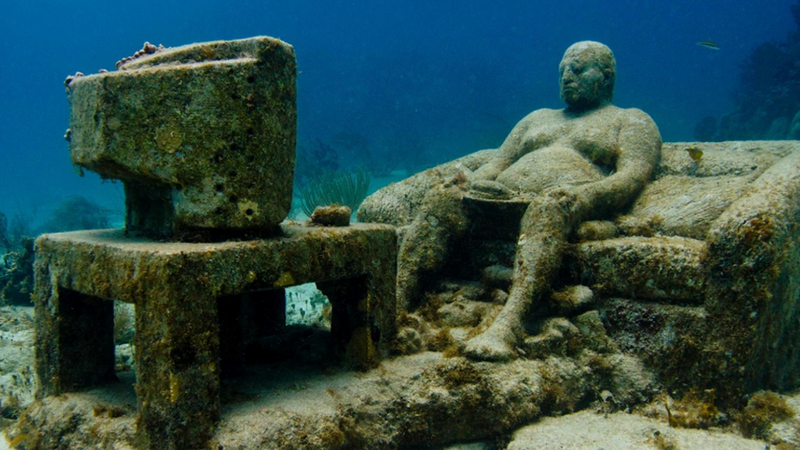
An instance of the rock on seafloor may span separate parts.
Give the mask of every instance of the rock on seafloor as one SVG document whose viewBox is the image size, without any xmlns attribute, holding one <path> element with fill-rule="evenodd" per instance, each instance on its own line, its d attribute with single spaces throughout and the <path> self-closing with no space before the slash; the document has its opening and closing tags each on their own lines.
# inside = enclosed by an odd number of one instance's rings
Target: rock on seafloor
<svg viewBox="0 0 800 450">
<path fill-rule="evenodd" d="M 570 449 L 593 450 L 688 449 L 748 450 L 762 450 L 770 448 L 762 441 L 747 439 L 733 434 L 717 431 L 671 428 L 665 423 L 637 415 L 621 412 L 605 415 L 586 410 L 561 417 L 548 417 L 537 423 L 521 428 L 515 432 L 507 450 L 559 450 Z"/>
</svg>

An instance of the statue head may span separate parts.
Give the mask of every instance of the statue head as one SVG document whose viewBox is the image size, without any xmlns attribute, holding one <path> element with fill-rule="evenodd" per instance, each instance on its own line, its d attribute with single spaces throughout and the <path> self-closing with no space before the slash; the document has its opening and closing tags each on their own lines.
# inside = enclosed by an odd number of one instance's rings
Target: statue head
<svg viewBox="0 0 800 450">
<path fill-rule="evenodd" d="M 566 50 L 559 66 L 560 78 L 560 96 L 567 104 L 569 110 L 581 111 L 598 107 L 612 102 L 615 81 L 616 65 L 613 53 L 607 46 L 598 42 L 588 41 L 582 41 L 572 45 Z"/>
</svg>

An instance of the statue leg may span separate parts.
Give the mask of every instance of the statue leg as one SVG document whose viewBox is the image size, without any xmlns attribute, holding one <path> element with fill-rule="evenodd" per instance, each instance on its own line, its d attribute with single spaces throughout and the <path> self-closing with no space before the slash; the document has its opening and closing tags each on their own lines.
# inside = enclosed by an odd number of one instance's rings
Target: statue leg
<svg viewBox="0 0 800 450">
<path fill-rule="evenodd" d="M 441 185 L 434 188 L 426 195 L 421 204 L 420 212 L 408 227 L 402 238 L 398 253 L 397 284 L 397 293 L 398 307 L 408 312 L 419 304 L 421 293 L 421 278 L 438 270 L 443 266 L 451 243 L 463 235 L 467 228 L 467 218 L 462 204 L 463 190 L 458 186 Z"/>
<path fill-rule="evenodd" d="M 556 194 L 544 194 L 535 199 L 527 209 L 521 223 L 519 239 L 517 245 L 512 284 L 506 304 L 487 330 L 467 342 L 465 352 L 468 357 L 479 360 L 508 360 L 515 355 L 515 344 L 523 333 L 523 321 L 533 302 L 540 301 L 550 292 L 551 285 L 561 264 L 564 248 L 571 229 L 573 197 Z"/>
</svg>

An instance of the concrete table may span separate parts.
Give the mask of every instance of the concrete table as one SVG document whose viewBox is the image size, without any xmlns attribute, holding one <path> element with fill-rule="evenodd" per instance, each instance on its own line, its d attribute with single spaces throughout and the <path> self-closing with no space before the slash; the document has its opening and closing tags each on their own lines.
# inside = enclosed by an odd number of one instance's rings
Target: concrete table
<svg viewBox="0 0 800 450">
<path fill-rule="evenodd" d="M 39 379 L 38 398 L 78 390 L 114 379 L 113 304 L 112 299 L 135 304 L 135 341 L 137 366 L 138 428 L 141 448 L 174 449 L 202 448 L 213 432 L 220 415 L 220 372 L 234 372 L 243 362 L 243 348 L 248 339 L 283 325 L 285 319 L 284 288 L 314 281 L 329 298 L 333 307 L 331 342 L 346 363 L 367 368 L 386 356 L 396 332 L 395 317 L 396 237 L 392 226 L 357 223 L 347 227 L 306 227 L 293 222 L 283 222 L 281 236 L 269 239 L 204 243 L 166 243 L 126 237 L 123 230 L 84 231 L 44 235 L 36 241 L 36 372 Z"/>
</svg>

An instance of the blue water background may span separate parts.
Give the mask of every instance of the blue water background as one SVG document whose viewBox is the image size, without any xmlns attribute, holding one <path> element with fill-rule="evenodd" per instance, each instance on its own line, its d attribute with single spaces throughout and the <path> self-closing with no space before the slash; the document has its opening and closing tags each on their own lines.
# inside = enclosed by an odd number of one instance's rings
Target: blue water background
<svg viewBox="0 0 800 450">
<path fill-rule="evenodd" d="M 423 144 L 428 165 L 500 144 L 513 125 L 529 111 L 542 107 L 561 108 L 557 87 L 557 65 L 567 45 L 590 38 L 608 44 L 616 54 L 619 69 L 615 102 L 622 107 L 640 107 L 657 121 L 665 141 L 691 140 L 695 123 L 706 115 L 720 116 L 730 108 L 740 65 L 760 42 L 783 40 L 795 26 L 788 8 L 793 0 L 647 0 L 475 1 L 391 0 L 364 2 L 325 0 L 261 1 L 158 1 L 82 0 L 78 1 L 4 0 L 0 23 L 3 38 L 0 49 L 0 210 L 9 214 L 36 212 L 36 220 L 46 220 L 47 211 L 71 195 L 81 195 L 107 206 L 121 209 L 120 189 L 90 174 L 81 179 L 72 168 L 63 135 L 68 125 L 68 108 L 63 81 L 68 74 L 114 68 L 115 61 L 140 49 L 144 41 L 172 46 L 204 41 L 266 35 L 280 38 L 295 46 L 300 72 L 298 82 L 299 142 L 328 139 L 341 132 L 362 134 L 377 154 L 386 148 L 401 149 L 404 135 Z M 715 40 L 722 50 L 714 51 L 695 45 L 699 40 Z"/>
</svg>

